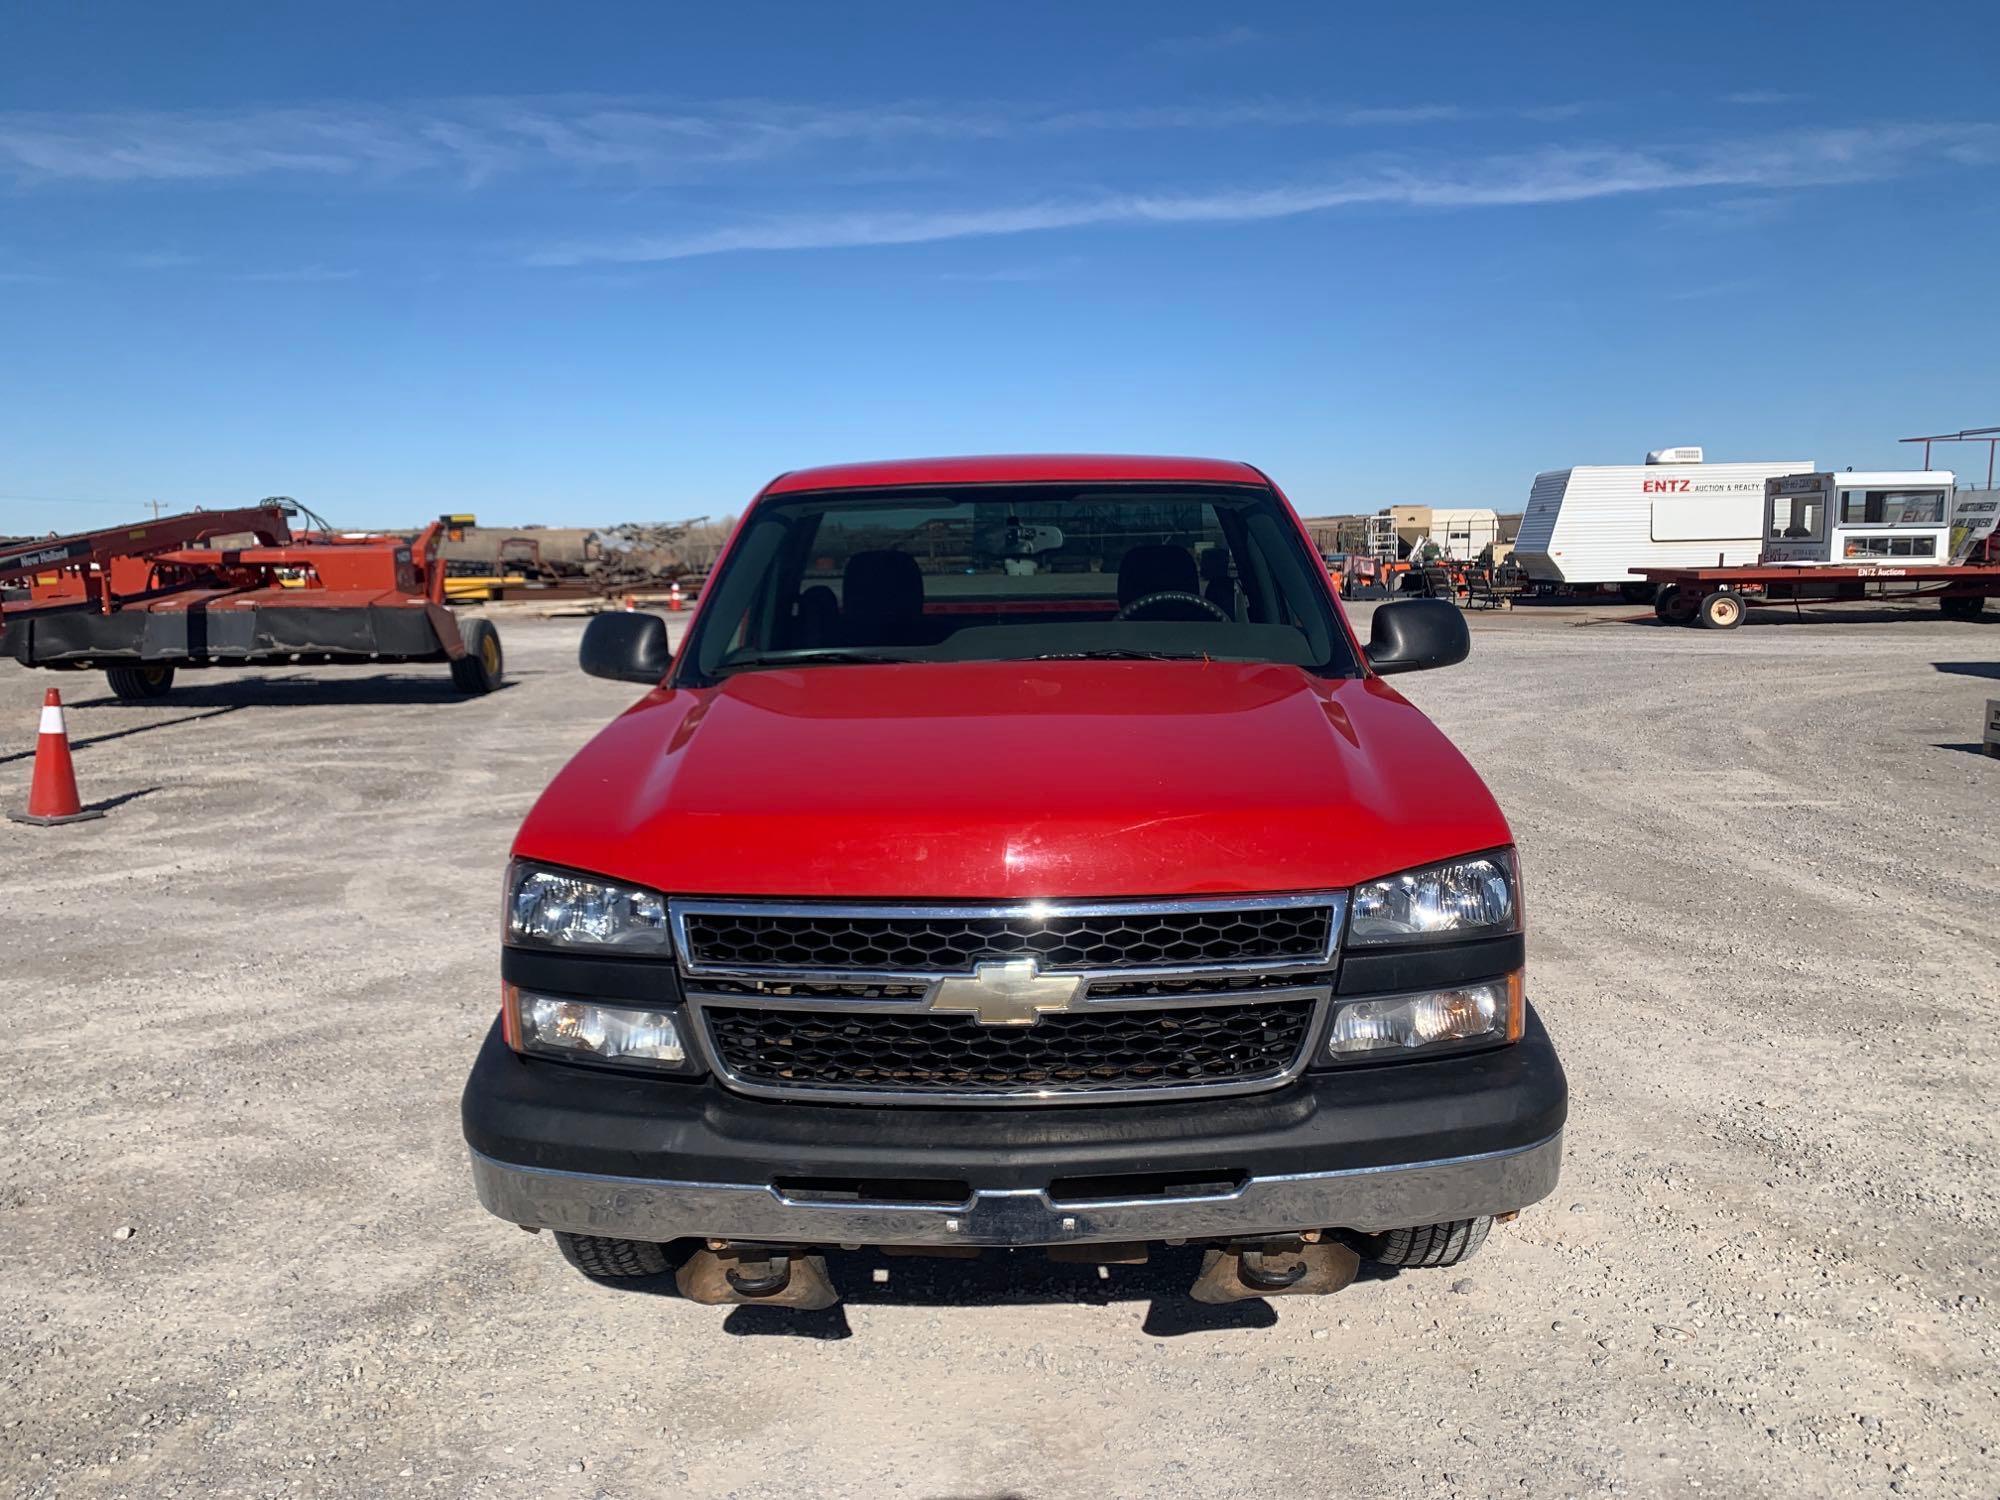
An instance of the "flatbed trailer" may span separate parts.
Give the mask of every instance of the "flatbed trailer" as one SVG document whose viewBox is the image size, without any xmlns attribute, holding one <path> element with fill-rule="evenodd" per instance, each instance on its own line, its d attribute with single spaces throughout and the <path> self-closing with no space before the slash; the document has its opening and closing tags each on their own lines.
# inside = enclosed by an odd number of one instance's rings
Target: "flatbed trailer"
<svg viewBox="0 0 2000 1500">
<path fill-rule="evenodd" d="M 1741 625 L 1747 603 L 1840 602 L 1885 599 L 1937 602 L 1946 618 L 1976 618 L 1989 598 L 2000 597 L 2000 564 L 1932 565 L 1863 564 L 1844 566 L 1758 564 L 1732 566 L 1643 568 L 1637 570 L 1657 589 L 1654 611 L 1663 622 L 1729 630 Z"/>
<path fill-rule="evenodd" d="M 268 501 L 252 508 L 186 513 L 139 525 L 11 544 L 0 555 L 0 586 L 26 584 L 0 599 L 0 654 L 30 668 L 104 671 L 116 696 L 134 700 L 165 696 L 178 669 L 298 665 L 448 663 L 455 683 L 469 694 L 489 691 L 501 681 L 502 659 L 497 631 L 485 620 L 460 623 L 447 605 L 437 543 L 450 518 L 435 522 L 416 536 L 294 534 L 288 505 Z"/>
</svg>

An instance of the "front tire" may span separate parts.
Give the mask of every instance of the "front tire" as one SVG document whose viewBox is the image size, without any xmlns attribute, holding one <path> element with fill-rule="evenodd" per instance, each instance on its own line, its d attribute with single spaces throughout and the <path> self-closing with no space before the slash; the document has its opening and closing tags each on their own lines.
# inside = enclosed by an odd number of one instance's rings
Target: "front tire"
<svg viewBox="0 0 2000 1500">
<path fill-rule="evenodd" d="M 656 1243 L 555 1231 L 554 1235 L 562 1256 L 581 1273 L 594 1280 L 615 1284 L 638 1278 L 662 1275 L 670 1268 L 664 1248 Z"/>
<path fill-rule="evenodd" d="M 475 619 L 461 625 L 461 637 L 466 650 L 466 656 L 450 662 L 453 684 L 462 692 L 474 695 L 490 693 L 500 686 L 504 676 L 504 658 L 497 629 L 487 620 Z"/>
<path fill-rule="evenodd" d="M 1718 590 L 1709 594 L 1700 601 L 1697 612 L 1697 620 L 1700 626 L 1708 629 L 1727 630 L 1736 628 L 1743 621 L 1744 607 L 1740 596 L 1727 590 Z"/>
<path fill-rule="evenodd" d="M 1977 619 L 1984 611 L 1987 601 L 1984 596 L 1947 596 L 1940 599 L 1940 609 L 1945 618 L 1959 620 Z"/>
<path fill-rule="evenodd" d="M 174 666 L 161 664 L 106 668 L 108 686 L 115 697 L 124 702 L 152 701 L 165 697 L 171 689 L 175 674 Z"/>
<path fill-rule="evenodd" d="M 1364 1259 L 1391 1268 L 1442 1268 L 1456 1265 L 1476 1254 L 1485 1241 L 1494 1221 L 1490 1216 L 1394 1230 L 1381 1234 L 1356 1239 L 1355 1249 Z"/>
</svg>

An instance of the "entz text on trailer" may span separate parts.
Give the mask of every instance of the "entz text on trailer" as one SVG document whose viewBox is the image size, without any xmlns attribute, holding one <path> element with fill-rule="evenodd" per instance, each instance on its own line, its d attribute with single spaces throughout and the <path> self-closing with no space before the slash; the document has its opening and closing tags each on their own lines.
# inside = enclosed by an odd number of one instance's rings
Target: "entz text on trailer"
<svg viewBox="0 0 2000 1500">
<path fill-rule="evenodd" d="M 1765 480 L 1814 470 L 1810 460 L 1707 463 L 1699 446 L 1655 450 L 1643 465 L 1578 466 L 1537 474 L 1518 533 L 1514 557 L 1533 580 L 1581 586 L 1613 583 L 1644 588 L 1632 573 L 1646 567 L 1739 565 L 1757 563 L 1762 548 Z"/>
</svg>

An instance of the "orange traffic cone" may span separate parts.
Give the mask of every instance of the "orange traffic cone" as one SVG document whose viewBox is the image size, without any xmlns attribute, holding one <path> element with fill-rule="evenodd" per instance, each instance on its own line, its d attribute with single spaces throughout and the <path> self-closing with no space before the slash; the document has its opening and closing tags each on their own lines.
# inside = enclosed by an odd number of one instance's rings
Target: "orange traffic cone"
<svg viewBox="0 0 2000 1500">
<path fill-rule="evenodd" d="M 681 587 L 677 579 L 671 582 L 667 606 L 669 611 L 678 612 L 683 609 L 683 599 Z"/>
<path fill-rule="evenodd" d="M 40 718 L 39 733 L 28 802 L 25 810 L 7 812 L 11 820 L 32 825 L 47 826 L 104 817 L 103 809 L 87 810 L 81 807 L 58 689 L 48 688 Z"/>
</svg>

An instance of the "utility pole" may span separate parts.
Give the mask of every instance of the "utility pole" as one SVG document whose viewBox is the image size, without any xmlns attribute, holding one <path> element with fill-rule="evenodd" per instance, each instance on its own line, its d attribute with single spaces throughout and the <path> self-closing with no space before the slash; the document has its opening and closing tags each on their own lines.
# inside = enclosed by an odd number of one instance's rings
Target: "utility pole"
<svg viewBox="0 0 2000 1500">
<path fill-rule="evenodd" d="M 152 513 L 153 519 L 157 520 L 165 507 L 163 502 L 156 500 L 145 502 Z"/>
</svg>

